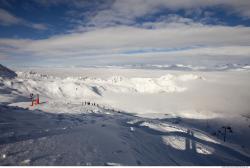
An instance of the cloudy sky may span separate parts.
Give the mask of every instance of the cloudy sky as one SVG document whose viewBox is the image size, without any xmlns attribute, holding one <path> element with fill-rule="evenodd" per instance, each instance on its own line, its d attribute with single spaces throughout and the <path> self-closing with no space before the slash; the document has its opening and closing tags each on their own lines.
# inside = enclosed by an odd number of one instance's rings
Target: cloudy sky
<svg viewBox="0 0 250 168">
<path fill-rule="evenodd" d="M 146 64 L 165 64 L 180 63 L 185 64 L 250 63 L 250 0 L 52 0 L 0 0 L 0 63 L 16 66 L 77 66 L 100 65 Z"/>
</svg>

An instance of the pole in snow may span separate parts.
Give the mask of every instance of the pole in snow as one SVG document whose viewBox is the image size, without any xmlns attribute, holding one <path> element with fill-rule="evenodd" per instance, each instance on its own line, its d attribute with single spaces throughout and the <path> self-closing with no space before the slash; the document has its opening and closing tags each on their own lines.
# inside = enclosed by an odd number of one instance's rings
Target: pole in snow
<svg viewBox="0 0 250 168">
<path fill-rule="evenodd" d="M 230 133 L 232 133 L 232 128 L 229 126 L 222 126 L 223 131 L 224 129 L 223 137 L 224 143 L 226 140 L 227 131 Z"/>
<path fill-rule="evenodd" d="M 37 94 L 36 103 L 37 104 L 41 103 L 39 101 L 39 94 Z"/>
</svg>

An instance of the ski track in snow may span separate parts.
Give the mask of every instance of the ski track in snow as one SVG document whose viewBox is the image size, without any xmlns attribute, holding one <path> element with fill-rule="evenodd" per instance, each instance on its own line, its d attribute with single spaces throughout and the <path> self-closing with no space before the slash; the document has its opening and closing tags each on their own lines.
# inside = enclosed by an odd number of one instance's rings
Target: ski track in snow
<svg viewBox="0 0 250 168">
<path fill-rule="evenodd" d="M 211 135 L 214 130 L 212 122 L 219 123 L 211 120 L 209 129 L 207 123 L 208 121 L 201 115 L 196 118 L 192 118 L 191 114 L 194 111 L 184 112 L 179 116 L 172 115 L 161 118 L 154 117 L 150 118 L 124 111 L 113 107 L 107 103 L 102 101 L 103 94 L 106 92 L 120 92 L 134 94 L 148 94 L 163 93 L 168 94 L 186 92 L 189 88 L 188 83 L 196 80 L 205 81 L 203 77 L 191 74 L 181 75 L 173 75 L 169 74 L 158 78 L 142 78 L 134 77 L 132 78 L 117 76 L 106 79 L 96 78 L 64 78 L 56 77 L 34 73 L 23 73 L 19 72 L 17 77 L 13 79 L 0 78 L 0 165 L 105 165 L 109 166 L 128 165 L 250 165 L 250 157 L 248 147 L 243 148 L 233 138 L 227 142 L 223 142 L 222 137 Z M 39 93 L 41 96 L 41 104 L 31 108 L 28 96 L 30 92 Z M 85 105 L 83 101 L 88 101 L 95 102 L 95 105 Z"/>
</svg>

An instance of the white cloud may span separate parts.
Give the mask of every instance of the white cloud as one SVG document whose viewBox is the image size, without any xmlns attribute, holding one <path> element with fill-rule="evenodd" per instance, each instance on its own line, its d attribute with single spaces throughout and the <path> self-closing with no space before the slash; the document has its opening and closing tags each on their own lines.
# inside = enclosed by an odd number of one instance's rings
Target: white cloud
<svg viewBox="0 0 250 168">
<path fill-rule="evenodd" d="M 116 0 L 112 3 L 108 3 L 104 8 L 100 8 L 96 7 L 97 10 L 94 9 L 90 11 L 81 13 L 79 18 L 74 18 L 68 19 L 77 22 L 76 27 L 73 31 L 86 31 L 93 30 L 93 27 L 113 27 L 119 25 L 133 25 L 138 24 L 137 19 L 146 17 L 158 12 L 163 11 L 167 9 L 173 12 L 173 13 L 177 10 L 183 9 L 186 15 L 187 16 L 192 15 L 202 16 L 199 21 L 202 23 L 208 23 L 212 21 L 214 23 L 221 23 L 221 21 L 216 18 L 212 17 L 211 13 L 203 8 L 209 7 L 213 7 L 215 6 L 220 7 L 220 10 L 224 9 L 229 14 L 236 14 L 241 16 L 245 18 L 250 18 L 250 12 L 249 14 L 250 5 L 250 1 L 246 0 L 241 0 L 237 1 L 233 0 L 216 0 L 218 1 L 210 0 L 153 0 Z M 72 1 L 71 5 L 79 7 L 86 7 L 87 2 L 77 1 Z M 66 3 L 69 1 L 60 1 L 60 3 Z M 99 3 L 96 3 L 97 6 L 103 6 Z M 172 21 L 168 19 L 164 21 L 166 22 Z M 74 2 L 82 3 L 80 5 Z"/>
<path fill-rule="evenodd" d="M 21 18 L 15 16 L 9 12 L 3 9 L 0 9 L 0 25 L 6 26 L 17 25 L 22 25 L 28 27 L 29 27 L 40 30 L 46 30 L 47 28 L 47 26 L 43 24 L 39 24 L 30 22 Z"/>
<path fill-rule="evenodd" d="M 34 58 L 55 60 L 72 60 L 70 59 L 80 60 L 84 59 L 91 61 L 98 60 L 98 62 L 106 62 L 110 61 L 121 62 L 127 59 L 135 59 L 139 62 L 146 58 L 163 60 L 170 56 L 176 56 L 180 57 L 193 56 L 197 57 L 202 56 L 207 56 L 216 59 L 216 56 L 230 57 L 243 57 L 250 58 L 250 27 L 238 26 L 233 27 L 218 25 L 205 25 L 200 22 L 195 22 L 194 20 L 174 15 L 161 16 L 153 21 L 144 22 L 140 23 L 136 22 L 137 18 L 152 14 L 163 9 L 177 10 L 181 9 L 185 9 L 187 15 L 193 12 L 198 14 L 202 12 L 206 15 L 205 20 L 210 18 L 213 14 L 202 10 L 202 8 L 215 6 L 219 6 L 226 9 L 228 13 L 235 13 L 244 17 L 250 17 L 248 10 L 250 7 L 250 1 L 242 0 L 237 1 L 229 0 L 225 1 L 221 0 L 216 1 L 212 0 L 116 0 L 112 5 L 102 8 L 99 11 L 80 13 L 80 18 L 85 16 L 87 20 L 77 22 L 77 28 L 67 32 L 71 33 L 51 37 L 47 39 L 38 40 L 20 39 L 0 39 L 0 52 L 7 57 L 14 59 L 21 55 Z M 42 30 L 47 28 L 45 25 L 32 23 L 19 18 L 0 8 L 0 24 L 7 25 L 19 24 Z M 39 1 L 45 5 L 57 5 L 63 3 L 71 3 L 67 0 L 63 1 L 50 1 L 45 0 Z M 72 1 L 72 5 L 80 8 L 86 5 L 86 1 Z M 152 48 L 152 52 L 136 54 L 125 54 L 135 51 L 150 51 Z M 70 15 L 76 15 L 72 11 Z M 96 0 L 95 3 L 100 5 Z M 156 51 L 163 50 L 160 52 Z"/>
<path fill-rule="evenodd" d="M 46 40 L 33 41 L 26 49 L 31 50 L 38 49 L 55 50 L 66 50 L 70 51 L 71 49 L 78 50 L 86 50 L 84 51 L 93 50 L 116 49 L 123 50 L 121 49 L 146 48 L 176 48 L 194 46 L 201 45 L 205 46 L 209 46 L 242 45 L 250 45 L 250 29 L 246 27 L 238 27 L 216 26 L 206 26 L 202 25 L 198 26 L 194 25 L 178 25 L 180 26 L 171 27 L 171 26 L 163 28 L 157 29 L 147 29 L 124 26 L 106 28 L 84 33 L 78 33 L 66 35 L 55 36 Z"/>
<path fill-rule="evenodd" d="M 44 6 L 50 6 L 64 4 L 70 5 L 79 8 L 85 7 L 91 4 L 99 5 L 103 5 L 105 3 L 109 5 L 111 9 L 116 11 L 116 12 L 125 14 L 129 14 L 133 16 L 141 16 L 154 11 L 158 8 L 166 8 L 174 10 L 183 9 L 194 9 L 206 7 L 217 6 L 229 8 L 233 11 L 244 16 L 250 17 L 250 13 L 249 10 L 250 4 L 249 0 L 236 0 L 238 1 L 232 0 L 113 0 L 103 0 L 105 1 L 99 0 L 84 1 L 82 0 L 52 0 L 54 1 L 48 0 L 32 0 Z"/>
<path fill-rule="evenodd" d="M 41 30 L 45 30 L 49 28 L 44 24 L 40 24 L 34 23 L 30 25 L 32 26 L 31 27 L 35 29 Z"/>
<path fill-rule="evenodd" d="M 3 25 L 7 25 L 20 24 L 24 21 L 23 20 L 14 16 L 5 10 L 1 9 L 0 10 L 0 24 Z"/>
<path fill-rule="evenodd" d="M 208 47 L 194 48 L 186 50 L 176 51 L 167 53 L 170 55 L 172 54 L 182 56 L 180 55 L 191 56 L 210 56 L 214 59 L 216 59 L 217 56 L 225 56 L 225 58 L 229 56 L 237 57 L 238 56 L 250 57 L 249 55 L 250 53 L 250 46 L 227 46 L 219 47 L 213 46 L 215 47 Z M 214 57 L 216 58 L 213 58 Z"/>
<path fill-rule="evenodd" d="M 248 0 L 240 0 L 236 1 L 234 0 L 209 0 L 203 1 L 205 0 L 157 0 L 151 1 L 153 0 L 117 0 L 113 6 L 117 11 L 121 11 L 123 13 L 131 14 L 135 16 L 141 16 L 160 8 L 166 8 L 174 10 L 183 9 L 194 9 L 206 7 L 218 6 L 228 8 L 232 11 L 244 16 L 249 17 L 250 17 L 250 13 L 249 11 L 250 5 L 250 1 Z"/>
<path fill-rule="evenodd" d="M 92 61 L 96 60 L 104 62 L 113 61 L 117 62 L 136 58 L 137 62 L 144 61 L 144 58 L 157 59 L 164 61 L 169 56 L 177 56 L 179 57 L 196 56 L 198 60 L 200 56 L 207 56 L 216 60 L 216 56 L 230 57 L 243 57 L 250 58 L 250 28 L 246 27 L 211 26 L 198 24 L 182 24 L 180 23 L 175 25 L 171 24 L 155 29 L 147 29 L 124 26 L 105 28 L 83 33 L 75 33 L 55 36 L 47 39 L 42 40 L 0 39 L 0 51 L 11 58 L 13 56 L 24 55 L 41 60 L 56 60 L 60 61 L 71 60 L 85 60 L 83 64 L 88 64 L 88 60 Z M 125 53 L 133 53 L 133 51 L 142 50 L 150 51 L 150 48 L 154 50 L 150 53 L 128 54 Z M 162 50 L 161 52 L 157 52 L 157 49 Z"/>
<path fill-rule="evenodd" d="M 105 1 L 99 0 L 84 1 L 78 0 L 56 0 L 52 1 L 48 0 L 33 0 L 36 2 L 46 7 L 65 4 L 71 7 L 76 8 L 84 8 L 82 13 L 78 11 L 79 18 L 71 17 L 67 20 L 76 22 L 75 28 L 76 29 L 72 31 L 88 31 L 93 29 L 93 27 L 108 27 L 120 25 L 131 25 L 136 24 L 136 19 L 139 18 L 146 17 L 149 15 L 166 9 L 174 11 L 182 9 L 186 12 L 186 14 L 190 13 L 198 15 L 205 14 L 209 11 L 202 10 L 207 7 L 220 7 L 220 10 L 224 9 L 229 14 L 236 14 L 245 18 L 250 18 L 250 1 L 248 0 L 187 0 L 112 0 L 103 0 Z M 219 21 L 207 15 L 200 21 L 204 23 L 208 22 L 212 20 L 217 22 Z M 86 12 L 86 11 L 90 6 L 90 11 Z"/>
</svg>

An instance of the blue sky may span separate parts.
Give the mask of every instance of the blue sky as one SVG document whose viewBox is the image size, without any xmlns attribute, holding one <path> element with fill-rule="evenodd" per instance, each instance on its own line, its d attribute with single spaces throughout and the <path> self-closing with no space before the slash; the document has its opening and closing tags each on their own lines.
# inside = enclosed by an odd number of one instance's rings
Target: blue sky
<svg viewBox="0 0 250 168">
<path fill-rule="evenodd" d="M 210 62 L 214 64 L 221 63 L 250 63 L 250 0 L 216 0 L 137 0 L 23 0 L 0 0 L 0 63 L 16 66 L 47 66 L 102 65 L 143 64 L 170 64 L 174 63 L 193 64 L 198 64 Z"/>
</svg>

